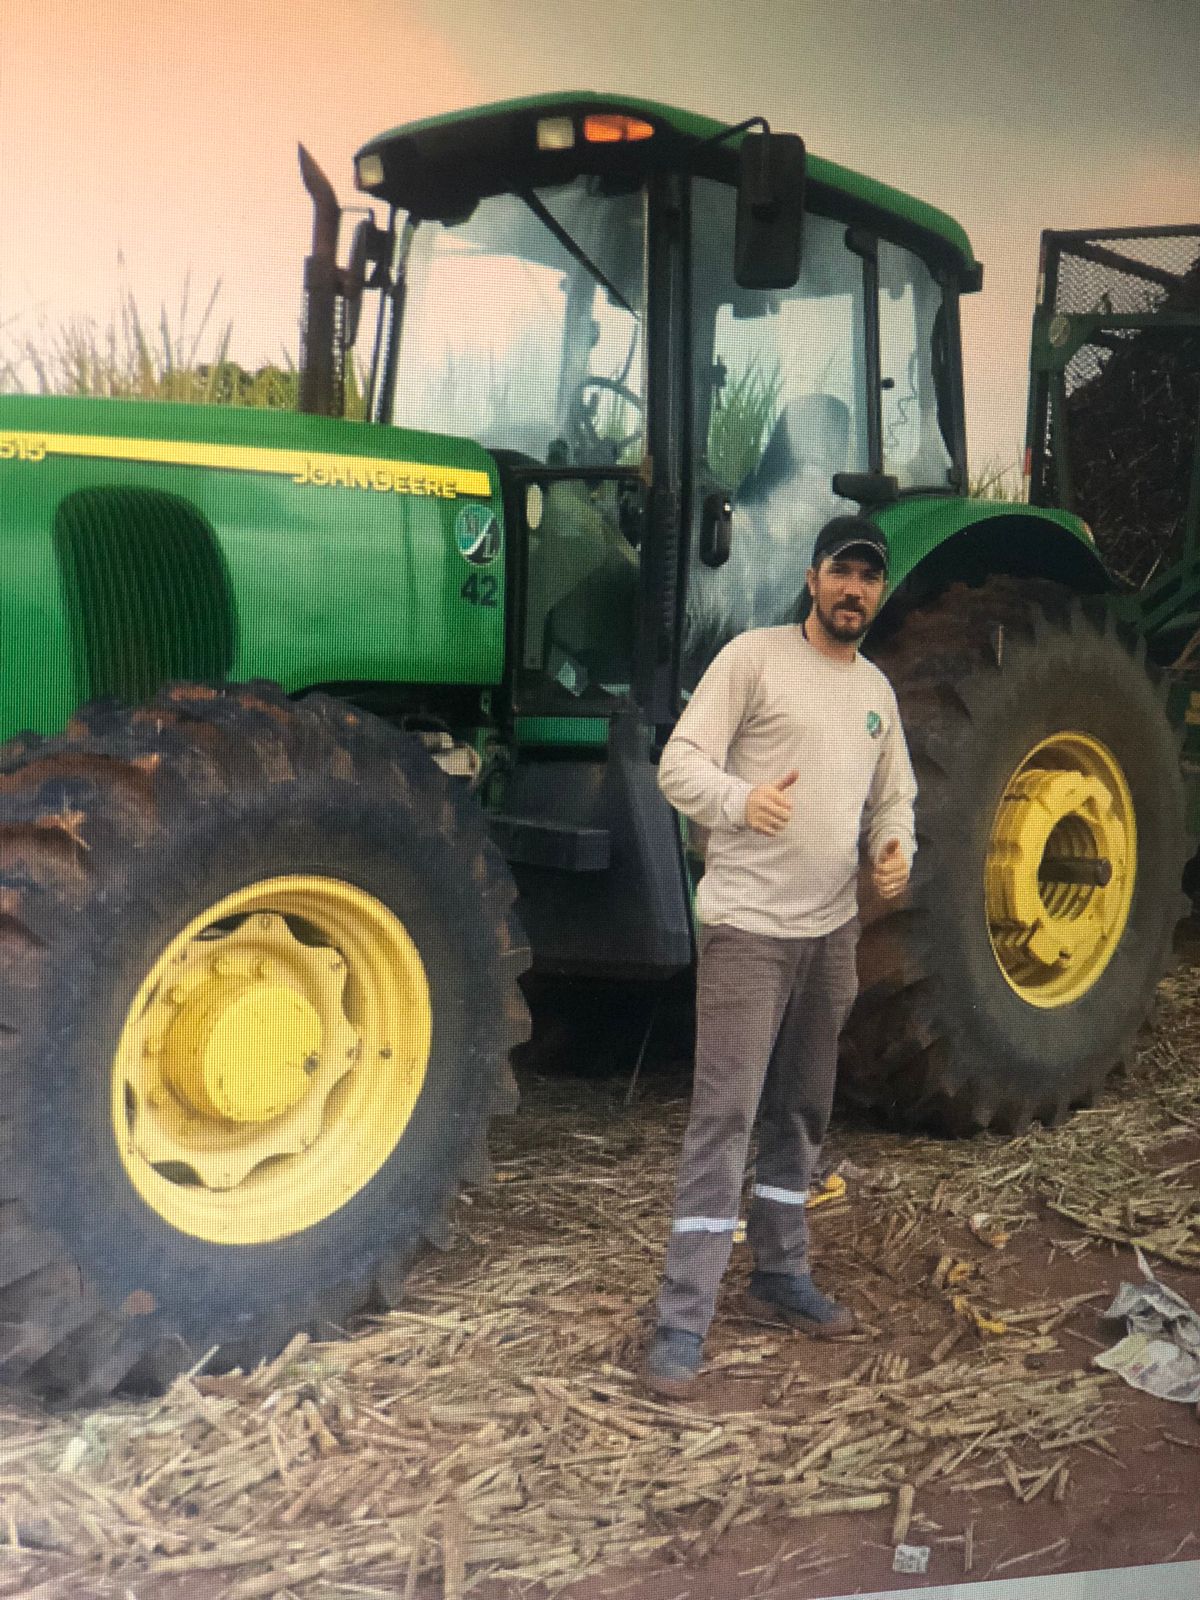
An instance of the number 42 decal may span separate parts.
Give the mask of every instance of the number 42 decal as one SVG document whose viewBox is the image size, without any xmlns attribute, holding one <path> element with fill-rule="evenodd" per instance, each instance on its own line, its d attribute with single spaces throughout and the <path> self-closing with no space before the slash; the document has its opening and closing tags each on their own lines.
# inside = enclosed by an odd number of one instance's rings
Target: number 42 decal
<svg viewBox="0 0 1200 1600">
<path fill-rule="evenodd" d="M 497 604 L 498 580 L 494 574 L 472 572 L 468 575 L 460 589 L 460 597 L 473 605 L 494 608 Z"/>
</svg>

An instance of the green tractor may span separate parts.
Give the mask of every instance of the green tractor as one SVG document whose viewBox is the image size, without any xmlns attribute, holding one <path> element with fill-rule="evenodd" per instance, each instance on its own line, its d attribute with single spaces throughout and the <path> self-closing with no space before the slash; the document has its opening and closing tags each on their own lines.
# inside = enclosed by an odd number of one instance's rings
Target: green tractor
<svg viewBox="0 0 1200 1600">
<path fill-rule="evenodd" d="M 301 154 L 315 213 L 298 414 L 29 397 L 0 398 L 0 535 L 6 570 L 0 646 L 0 1057 L 7 1080 L 0 1228 L 0 1380 L 67 1402 L 159 1387 L 200 1360 L 246 1366 L 397 1296 L 417 1250 L 442 1238 L 456 1186 L 485 1169 L 488 1119 L 516 1099 L 508 1054 L 528 1033 L 523 972 L 665 982 L 693 962 L 691 887 L 700 853 L 656 790 L 656 754 L 705 665 L 738 630 L 792 618 L 817 528 L 836 511 L 861 507 L 888 531 L 893 588 L 869 645 L 897 685 L 921 785 L 918 872 L 901 909 L 866 906 L 861 999 L 846 1036 L 846 1089 L 900 1119 L 1005 1129 L 1060 1116 L 1093 1093 L 1130 1042 L 1156 986 L 1178 910 L 1186 831 L 1178 741 L 1146 653 L 1167 667 L 1200 625 L 1192 569 L 1146 613 L 1128 604 L 1078 515 L 968 499 L 958 302 L 982 280 L 965 233 L 940 211 L 805 152 L 799 138 L 583 92 L 490 106 L 389 131 L 357 154 L 357 187 L 376 205 L 339 261 L 340 208 L 328 180 Z M 365 421 L 344 416 L 350 361 L 364 373 Z M 354 357 L 364 305 L 379 311 Z"/>
</svg>

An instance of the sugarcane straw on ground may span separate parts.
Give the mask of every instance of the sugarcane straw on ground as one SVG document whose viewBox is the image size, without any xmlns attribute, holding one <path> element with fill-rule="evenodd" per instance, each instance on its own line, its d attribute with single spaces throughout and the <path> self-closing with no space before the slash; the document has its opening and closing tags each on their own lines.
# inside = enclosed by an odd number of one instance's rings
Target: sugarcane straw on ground
<svg viewBox="0 0 1200 1600">
<path fill-rule="evenodd" d="M 848 1195 L 813 1216 L 821 1277 L 851 1301 L 865 1261 L 879 1267 L 860 1308 L 887 1330 L 895 1306 L 920 1304 L 937 1323 L 919 1356 L 890 1347 L 888 1331 L 843 1346 L 836 1369 L 814 1344 L 739 1313 L 746 1262 L 737 1258 L 709 1348 L 717 1396 L 676 1405 L 651 1400 L 636 1378 L 659 1270 L 685 1104 L 680 1092 L 625 1111 L 618 1092 L 533 1082 L 524 1115 L 500 1127 L 498 1184 L 466 1196 L 455 1249 L 418 1267 L 402 1309 L 364 1323 L 352 1340 L 318 1346 L 299 1336 L 270 1365 L 250 1375 L 193 1372 L 156 1403 L 113 1402 L 94 1413 L 34 1418 L 14 1408 L 0 1462 L 6 1468 L 0 1533 L 9 1565 L 67 1551 L 117 1597 L 136 1579 L 214 1573 L 239 1600 L 278 1592 L 319 1600 L 336 1584 L 409 1596 L 424 1576 L 463 1596 L 490 1577 L 553 1589 L 584 1573 L 655 1559 L 702 1560 L 750 1524 L 856 1515 L 879 1541 L 920 1527 L 922 1496 L 935 1489 L 1002 1495 L 1009 1506 L 1065 1499 L 1077 1451 L 1107 1449 L 1126 1391 L 1065 1336 L 1100 1305 L 1093 1296 L 1026 1292 L 1010 1272 L 998 1297 L 989 1278 L 1045 1205 L 1064 1215 L 1062 1250 L 1118 1238 L 1168 1260 L 1200 1261 L 1198 1168 L 1160 1155 L 1173 1133 L 1194 1134 L 1200 1091 L 1200 977 L 1189 974 L 1163 985 L 1168 1008 L 1130 1077 L 1061 1128 L 961 1144 L 837 1127 L 831 1157 L 847 1163 Z M 962 1535 L 964 1570 L 971 1571 L 978 1535 L 973 1520 Z"/>
</svg>

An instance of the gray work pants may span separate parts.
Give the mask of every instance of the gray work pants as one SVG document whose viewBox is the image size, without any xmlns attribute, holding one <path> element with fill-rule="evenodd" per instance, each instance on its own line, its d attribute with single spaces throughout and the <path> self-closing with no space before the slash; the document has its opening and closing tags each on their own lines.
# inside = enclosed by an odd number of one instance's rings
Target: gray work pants
<svg viewBox="0 0 1200 1600">
<path fill-rule="evenodd" d="M 751 1133 L 758 1118 L 757 1156 L 747 1236 L 759 1271 L 797 1273 L 807 1269 L 808 1237 L 804 1203 L 830 1116 L 835 1083 L 838 1037 L 857 994 L 855 955 L 860 924 L 857 918 L 821 937 L 785 939 L 753 934 L 723 923 L 701 929 L 696 1008 L 697 1034 L 692 1104 L 680 1159 L 673 1224 L 658 1303 L 658 1323 L 704 1336 L 711 1321 L 736 1226 Z"/>
</svg>

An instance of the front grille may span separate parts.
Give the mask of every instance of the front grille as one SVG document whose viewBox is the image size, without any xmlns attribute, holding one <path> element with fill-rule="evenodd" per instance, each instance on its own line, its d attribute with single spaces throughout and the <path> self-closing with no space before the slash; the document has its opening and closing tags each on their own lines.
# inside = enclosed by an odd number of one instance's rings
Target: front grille
<svg viewBox="0 0 1200 1600">
<path fill-rule="evenodd" d="M 81 700 L 109 694 L 130 702 L 148 698 L 161 683 L 180 678 L 211 681 L 225 677 L 231 667 L 236 637 L 231 586 L 213 529 L 193 505 L 174 495 L 140 488 L 98 487 L 76 491 L 61 502 L 54 523 L 54 544 L 70 620 L 77 697 Z"/>
</svg>

